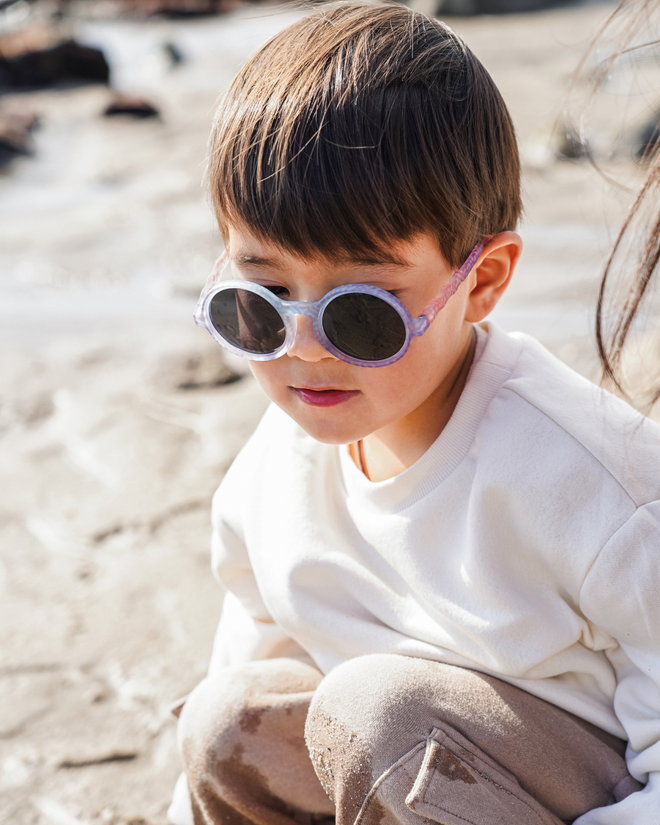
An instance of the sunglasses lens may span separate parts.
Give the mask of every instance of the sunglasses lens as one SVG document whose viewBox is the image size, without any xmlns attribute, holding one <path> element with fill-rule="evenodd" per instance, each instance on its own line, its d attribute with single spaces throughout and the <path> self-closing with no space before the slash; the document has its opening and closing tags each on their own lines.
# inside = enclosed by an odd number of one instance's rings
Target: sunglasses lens
<svg viewBox="0 0 660 825">
<path fill-rule="evenodd" d="M 285 340 L 286 332 L 283 319 L 274 307 L 265 299 L 256 293 L 243 289 L 230 288 L 216 293 L 210 301 L 210 315 L 215 328 L 227 341 L 248 352 L 257 353 L 272 353 L 281 347 Z"/>
<path fill-rule="evenodd" d="M 403 320 L 397 311 L 390 304 L 378 297 L 363 293 L 348 293 L 334 298 L 326 307 L 323 314 L 323 328 L 328 338 L 341 352 L 363 361 L 378 361 L 387 359 L 398 353 L 406 342 L 406 328 Z"/>
</svg>

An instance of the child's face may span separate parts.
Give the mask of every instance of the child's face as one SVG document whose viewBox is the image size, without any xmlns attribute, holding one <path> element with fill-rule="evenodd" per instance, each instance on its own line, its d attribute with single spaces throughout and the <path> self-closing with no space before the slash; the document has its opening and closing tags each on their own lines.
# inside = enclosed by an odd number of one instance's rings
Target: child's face
<svg viewBox="0 0 660 825">
<path fill-rule="evenodd" d="M 433 406 L 442 404 L 443 389 L 464 357 L 471 338 L 471 324 L 466 317 L 474 272 L 448 303 L 423 336 L 414 338 L 408 351 L 400 360 L 389 366 L 370 368 L 353 366 L 338 359 L 323 347 L 315 336 L 310 317 L 297 316 L 297 338 L 286 354 L 274 361 L 249 362 L 254 375 L 268 396 L 314 438 L 325 443 L 347 444 L 390 427 L 405 439 L 407 429 L 418 427 L 420 415 L 432 414 Z M 394 293 L 415 318 L 450 279 L 454 270 L 441 255 L 436 239 L 422 234 L 410 242 L 401 242 L 389 247 L 389 257 L 381 260 L 347 260 L 338 264 L 325 259 L 313 260 L 297 258 L 275 245 L 258 240 L 245 228 L 229 228 L 229 242 L 233 277 L 277 288 L 277 294 L 284 300 L 317 301 L 333 288 L 351 283 L 370 284 Z"/>
</svg>

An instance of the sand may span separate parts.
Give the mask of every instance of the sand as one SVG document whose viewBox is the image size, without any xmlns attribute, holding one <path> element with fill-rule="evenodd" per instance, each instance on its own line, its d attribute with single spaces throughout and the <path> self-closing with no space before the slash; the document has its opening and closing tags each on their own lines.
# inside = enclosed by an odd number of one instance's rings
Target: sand
<svg viewBox="0 0 660 825">
<path fill-rule="evenodd" d="M 15 825 L 162 825 L 179 767 L 170 703 L 193 687 L 204 674 L 223 595 L 210 573 L 208 547 L 210 496 L 267 405 L 242 363 L 229 362 L 191 319 L 195 297 L 221 245 L 206 203 L 202 183 L 206 141 L 215 99 L 245 56 L 269 35 L 297 15 L 252 7 L 215 20 L 189 22 L 81 21 L 75 27 L 84 40 L 104 44 L 112 59 L 115 86 L 147 96 L 162 109 L 159 121 L 104 120 L 98 115 L 110 97 L 103 87 L 74 88 L 9 96 L 1 104 L 33 109 L 43 117 L 34 158 L 23 160 L 0 179 L 0 692 L 0 822 Z M 587 375 L 596 376 L 591 329 L 596 284 L 603 257 L 628 198 L 610 190 L 586 164 L 554 160 L 552 134 L 571 72 L 610 5 L 596 5 L 527 15 L 452 20 L 499 82 L 517 125 L 525 162 L 526 217 L 521 230 L 527 248 L 516 281 L 493 317 L 504 327 L 535 333 L 553 351 Z M 168 67 L 161 45 L 174 41 L 187 60 L 177 68 Z M 636 177 L 623 148 L 618 169 Z"/>
</svg>

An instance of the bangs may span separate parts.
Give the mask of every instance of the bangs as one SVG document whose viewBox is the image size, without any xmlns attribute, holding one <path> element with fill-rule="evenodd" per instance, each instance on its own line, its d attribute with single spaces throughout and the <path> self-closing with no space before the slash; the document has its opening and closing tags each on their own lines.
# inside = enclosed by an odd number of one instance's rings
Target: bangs
<svg viewBox="0 0 660 825">
<path fill-rule="evenodd" d="M 401 6 L 378 6 L 350 3 L 322 10 L 278 34 L 245 65 L 220 104 L 212 135 L 209 174 L 212 200 L 224 235 L 228 225 L 244 225 L 257 236 L 304 258 L 329 258 L 376 256 L 392 244 L 428 232 L 437 238 L 445 259 L 458 267 L 483 235 L 514 227 L 520 210 L 519 173 L 503 180 L 517 154 L 512 127 L 500 95 L 482 66 L 447 27 Z"/>
</svg>

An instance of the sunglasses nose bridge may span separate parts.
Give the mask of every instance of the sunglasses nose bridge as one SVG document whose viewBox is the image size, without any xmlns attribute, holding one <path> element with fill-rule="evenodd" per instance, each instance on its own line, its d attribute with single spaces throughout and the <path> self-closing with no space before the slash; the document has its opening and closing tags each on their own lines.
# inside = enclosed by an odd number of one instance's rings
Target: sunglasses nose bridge
<svg viewBox="0 0 660 825">
<path fill-rule="evenodd" d="M 294 322 L 292 342 L 288 351 L 290 355 L 299 357 L 303 360 L 312 361 L 320 360 L 321 357 L 328 357 L 333 353 L 329 353 L 319 333 L 319 329 L 321 309 L 321 302 L 310 303 L 304 302 L 287 302 L 287 314 Z M 299 316 L 304 316 L 310 319 L 309 322 L 300 323 Z"/>
<path fill-rule="evenodd" d="M 297 316 L 305 316 L 311 319 L 313 329 L 317 339 L 319 338 L 317 330 L 321 311 L 322 302 L 286 301 L 283 307 L 285 315 L 294 319 L 295 326 L 294 328 L 296 337 L 299 332 L 299 325 L 297 320 Z"/>
<path fill-rule="evenodd" d="M 316 319 L 319 313 L 319 302 L 286 301 L 287 302 L 283 302 L 283 309 L 287 315 L 303 315 L 312 318 L 312 321 Z"/>
</svg>

